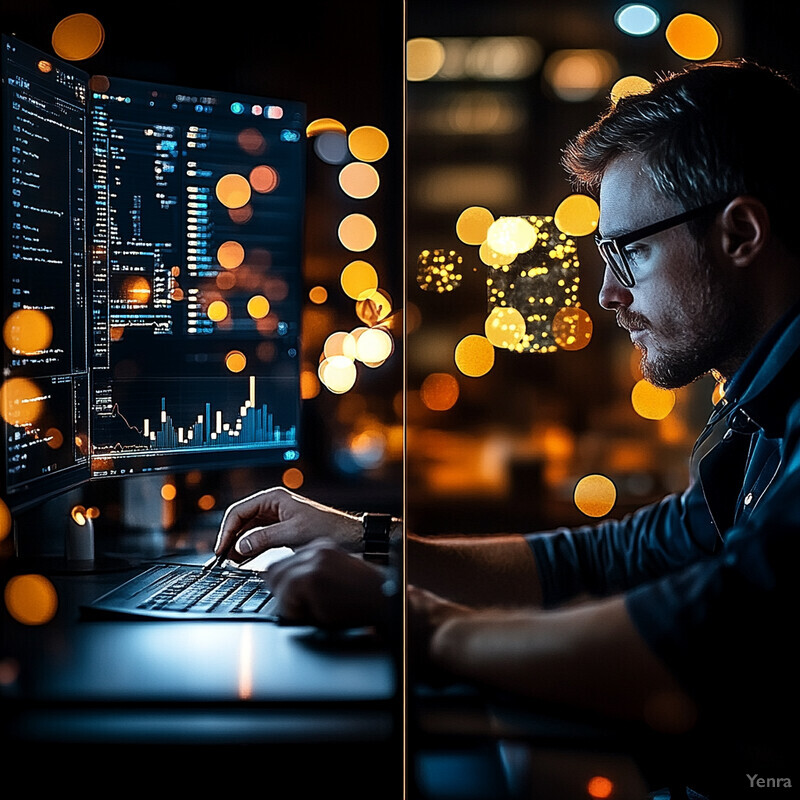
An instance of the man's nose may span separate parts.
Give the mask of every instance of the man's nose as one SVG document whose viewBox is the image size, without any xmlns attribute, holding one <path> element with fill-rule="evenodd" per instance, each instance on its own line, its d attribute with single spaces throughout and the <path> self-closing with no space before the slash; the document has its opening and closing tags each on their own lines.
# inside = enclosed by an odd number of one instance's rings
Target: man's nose
<svg viewBox="0 0 800 800">
<path fill-rule="evenodd" d="M 604 272 L 602 285 L 599 294 L 599 303 L 601 307 L 607 310 L 615 310 L 621 307 L 628 307 L 631 303 L 633 299 L 630 289 L 624 286 L 615 276 L 610 268 L 606 266 Z"/>
</svg>

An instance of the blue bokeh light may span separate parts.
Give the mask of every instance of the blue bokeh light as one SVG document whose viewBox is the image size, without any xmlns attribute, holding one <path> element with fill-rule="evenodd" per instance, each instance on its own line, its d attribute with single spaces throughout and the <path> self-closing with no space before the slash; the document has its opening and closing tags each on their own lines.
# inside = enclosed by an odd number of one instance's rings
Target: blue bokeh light
<svg viewBox="0 0 800 800">
<path fill-rule="evenodd" d="M 617 26 L 623 32 L 632 36 L 645 36 L 654 32 L 660 24 L 660 17 L 656 10 L 646 4 L 631 3 L 623 6 L 616 11 L 614 19 Z"/>
</svg>

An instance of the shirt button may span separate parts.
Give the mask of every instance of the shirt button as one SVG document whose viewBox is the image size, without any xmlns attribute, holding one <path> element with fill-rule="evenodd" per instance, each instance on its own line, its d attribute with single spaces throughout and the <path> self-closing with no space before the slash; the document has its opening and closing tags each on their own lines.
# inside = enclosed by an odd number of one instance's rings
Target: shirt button
<svg viewBox="0 0 800 800">
<path fill-rule="evenodd" d="M 747 506 L 748 505 L 752 502 L 753 498 L 753 493 L 749 493 L 745 496 L 744 500 L 744 504 Z"/>
</svg>

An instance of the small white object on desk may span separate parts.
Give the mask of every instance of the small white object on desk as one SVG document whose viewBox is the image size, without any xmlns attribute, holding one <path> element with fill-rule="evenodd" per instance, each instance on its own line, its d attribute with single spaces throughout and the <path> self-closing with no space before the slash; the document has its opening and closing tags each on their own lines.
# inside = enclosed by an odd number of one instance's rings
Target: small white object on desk
<svg viewBox="0 0 800 800">
<path fill-rule="evenodd" d="M 67 562 L 78 562 L 85 564 L 94 562 L 95 552 L 93 520 L 82 506 L 77 506 L 72 509 L 70 517 L 67 522 L 66 549 Z"/>
</svg>

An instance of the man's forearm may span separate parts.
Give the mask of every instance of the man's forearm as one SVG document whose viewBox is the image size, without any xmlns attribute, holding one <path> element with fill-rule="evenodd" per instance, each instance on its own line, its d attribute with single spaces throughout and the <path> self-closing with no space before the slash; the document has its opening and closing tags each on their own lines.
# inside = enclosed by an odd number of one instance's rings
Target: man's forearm
<svg viewBox="0 0 800 800">
<path fill-rule="evenodd" d="M 541 591 L 537 569 L 531 550 L 524 538 L 518 535 L 460 536 L 436 536 L 422 537 L 408 533 L 406 563 L 408 582 L 455 601 L 477 607 L 490 606 L 535 606 L 541 604 Z"/>
<path fill-rule="evenodd" d="M 440 626 L 430 642 L 430 657 L 434 664 L 459 678 L 534 699 L 563 704 L 621 718 L 651 720 L 666 708 L 687 721 L 693 713 L 691 703 L 664 666 L 652 653 L 633 627 L 621 596 L 575 608 L 549 612 L 535 611 L 487 610 L 452 618 Z"/>
</svg>

